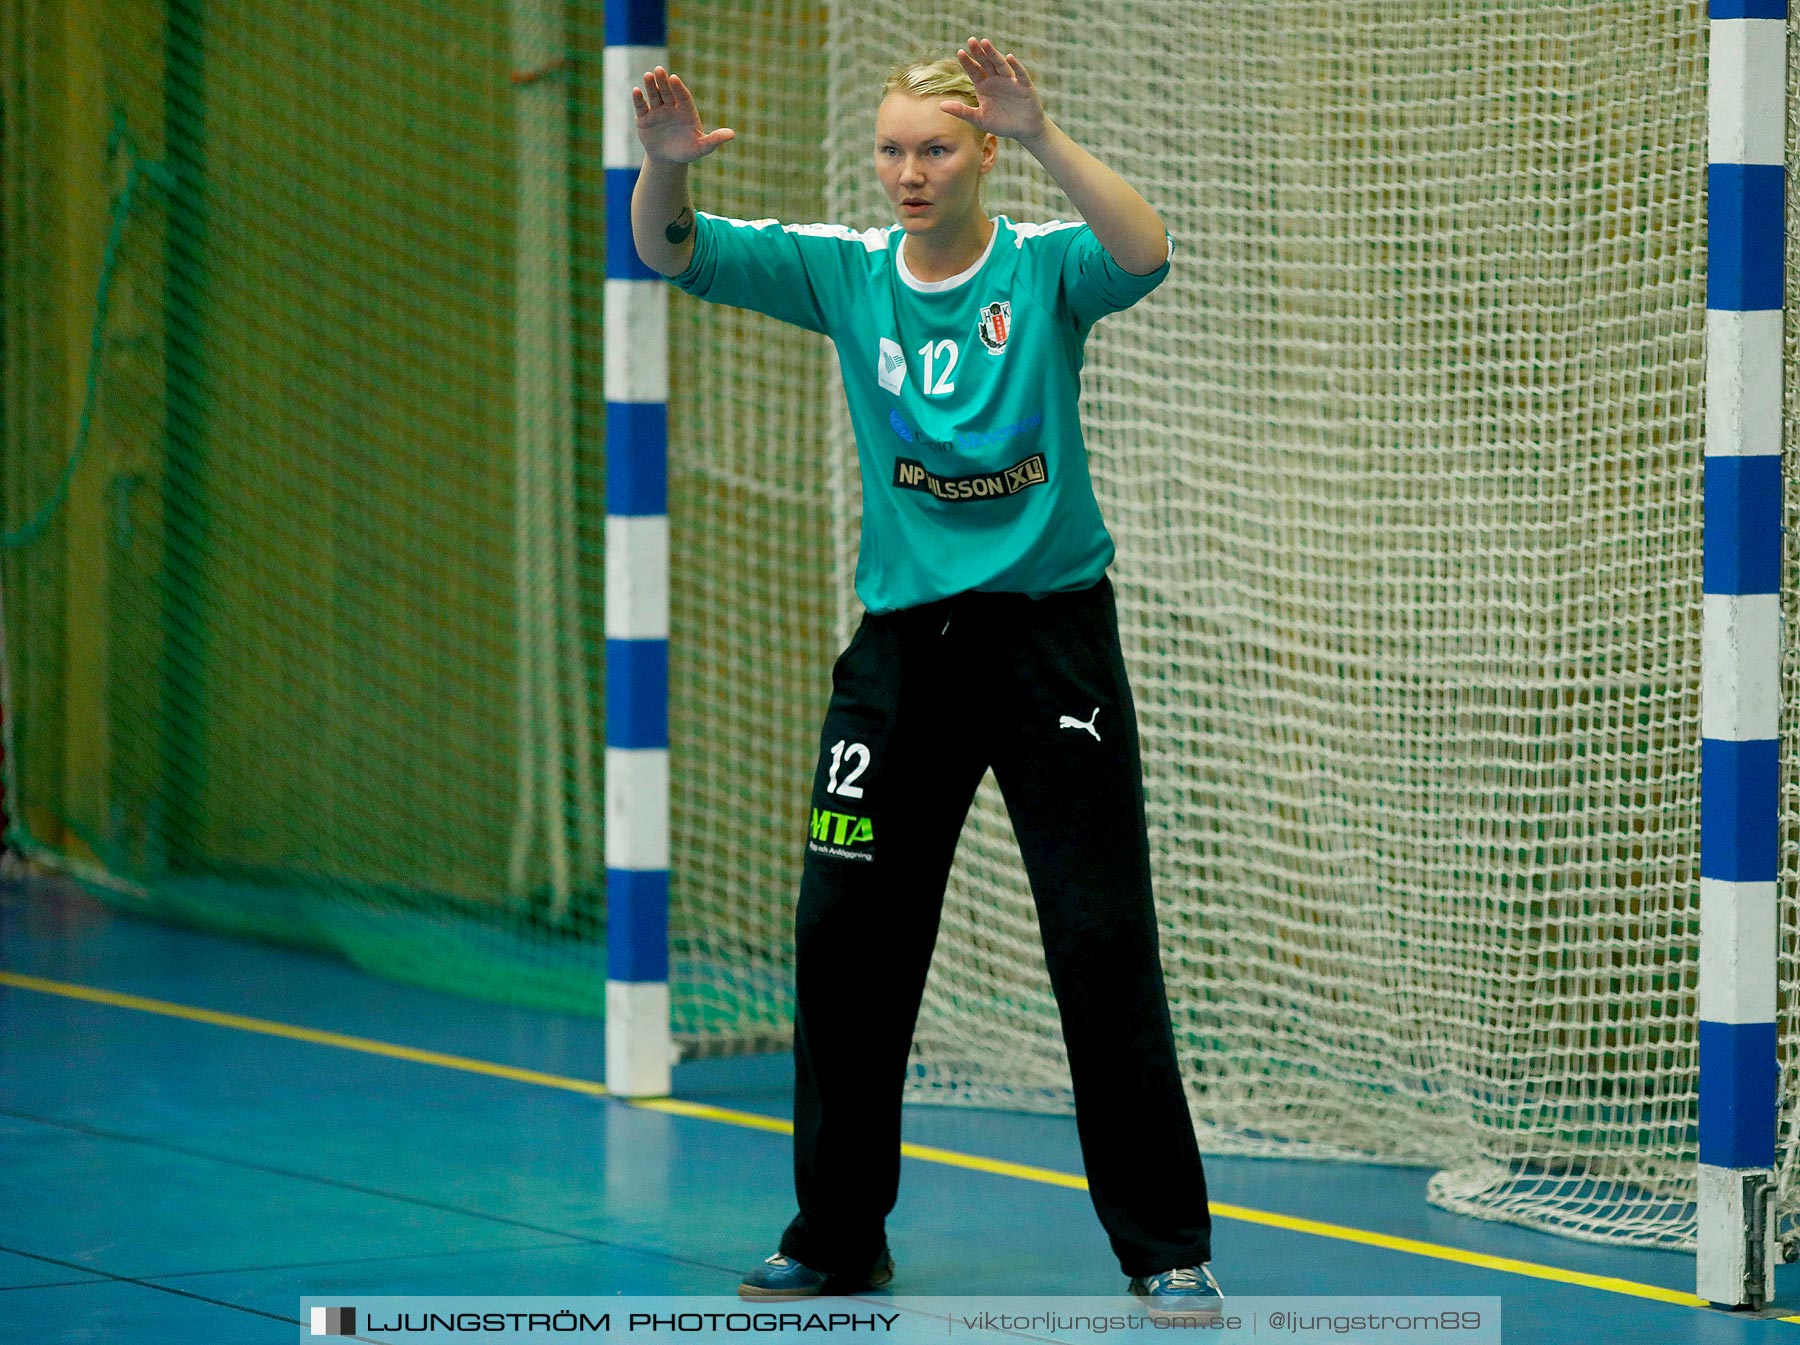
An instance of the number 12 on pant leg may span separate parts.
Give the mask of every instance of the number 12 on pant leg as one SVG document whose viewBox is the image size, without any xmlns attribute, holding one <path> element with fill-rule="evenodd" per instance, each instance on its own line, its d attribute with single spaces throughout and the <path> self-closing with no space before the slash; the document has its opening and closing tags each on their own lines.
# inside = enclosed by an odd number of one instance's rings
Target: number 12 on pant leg
<svg viewBox="0 0 1800 1345">
<path fill-rule="evenodd" d="M 862 798 L 864 789 L 854 782 L 864 773 L 870 763 L 871 755 L 867 746 L 859 742 L 851 742 L 841 739 L 832 747 L 832 761 L 827 784 L 827 792 L 850 798 Z M 849 773 L 840 784 L 839 773 L 845 764 L 853 764 Z"/>
<path fill-rule="evenodd" d="M 834 803 L 833 807 L 813 807 L 809 823 L 809 849 L 815 854 L 837 859 L 873 860 L 874 822 L 867 815 L 842 810 Z M 857 783 L 871 763 L 872 755 L 866 744 L 841 739 L 832 746 L 825 795 L 854 800 L 863 798 L 864 788 Z"/>
</svg>

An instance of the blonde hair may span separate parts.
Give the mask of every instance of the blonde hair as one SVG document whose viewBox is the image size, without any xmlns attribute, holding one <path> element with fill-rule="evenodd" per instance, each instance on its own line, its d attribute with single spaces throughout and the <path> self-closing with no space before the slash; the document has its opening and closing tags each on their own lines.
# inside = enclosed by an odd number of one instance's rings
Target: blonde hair
<svg viewBox="0 0 1800 1345">
<path fill-rule="evenodd" d="M 980 105 L 973 83 L 956 58 L 952 56 L 940 59 L 911 61 L 892 67 L 882 86 L 882 97 L 895 92 L 902 92 L 921 98 L 955 98 L 972 107 Z"/>
</svg>

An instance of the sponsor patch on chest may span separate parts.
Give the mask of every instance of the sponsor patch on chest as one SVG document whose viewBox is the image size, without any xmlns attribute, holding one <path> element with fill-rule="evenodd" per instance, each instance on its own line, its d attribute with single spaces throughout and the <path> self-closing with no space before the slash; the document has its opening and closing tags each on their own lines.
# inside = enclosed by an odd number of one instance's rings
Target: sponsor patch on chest
<svg viewBox="0 0 1800 1345">
<path fill-rule="evenodd" d="M 897 460 L 894 481 L 896 487 L 932 494 L 937 499 L 952 502 L 966 502 L 1008 497 L 1047 481 L 1047 464 L 1043 454 L 1034 454 L 1010 467 L 997 471 L 965 476 L 945 477 L 932 472 L 920 462 L 903 458 Z"/>
<path fill-rule="evenodd" d="M 978 321 L 978 335 L 984 347 L 992 354 L 1003 354 L 1011 332 L 1012 318 L 1010 301 L 994 301 L 981 306 Z"/>
<path fill-rule="evenodd" d="M 906 378 L 906 358 L 898 344 L 890 338 L 880 337 L 879 344 L 877 372 L 880 386 L 892 394 L 899 395 Z"/>
</svg>

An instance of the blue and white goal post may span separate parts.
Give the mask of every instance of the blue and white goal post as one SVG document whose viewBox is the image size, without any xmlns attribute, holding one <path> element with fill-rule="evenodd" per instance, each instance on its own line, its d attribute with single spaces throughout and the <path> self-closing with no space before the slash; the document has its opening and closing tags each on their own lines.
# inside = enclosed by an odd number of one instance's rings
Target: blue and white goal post
<svg viewBox="0 0 1800 1345">
<path fill-rule="evenodd" d="M 1781 493 L 1787 0 L 1710 0 L 1710 38 L 1701 834 L 1697 1295 L 1719 1306 L 1760 1308 L 1773 1297 L 1778 1245 L 1774 1205 L 1778 1091 L 1776 986 L 1781 628 Z"/>
<path fill-rule="evenodd" d="M 669 537 L 667 506 L 667 294 L 663 279 L 640 261 L 631 234 L 630 204 L 642 157 L 626 92 L 645 72 L 667 61 L 664 0 L 605 0 L 602 119 L 605 190 L 604 374 L 606 403 L 607 509 L 605 546 L 607 974 L 604 1080 L 610 1093 L 630 1097 L 668 1095 L 674 1058 L 670 1020 L 668 915 L 670 848 L 668 699 Z"/>
</svg>

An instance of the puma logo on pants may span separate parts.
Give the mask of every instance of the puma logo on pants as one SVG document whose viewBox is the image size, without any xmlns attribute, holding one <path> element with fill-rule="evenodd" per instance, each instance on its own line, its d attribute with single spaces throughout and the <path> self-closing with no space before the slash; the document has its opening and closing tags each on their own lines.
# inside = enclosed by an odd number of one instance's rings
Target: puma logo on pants
<svg viewBox="0 0 1800 1345">
<path fill-rule="evenodd" d="M 1082 721 L 1070 715 L 1061 715 L 1058 728 L 1066 729 L 1071 728 L 1081 729 L 1089 733 L 1097 742 L 1101 741 L 1100 736 L 1094 726 L 1099 710 L 1097 706 L 1087 721 Z"/>
</svg>

